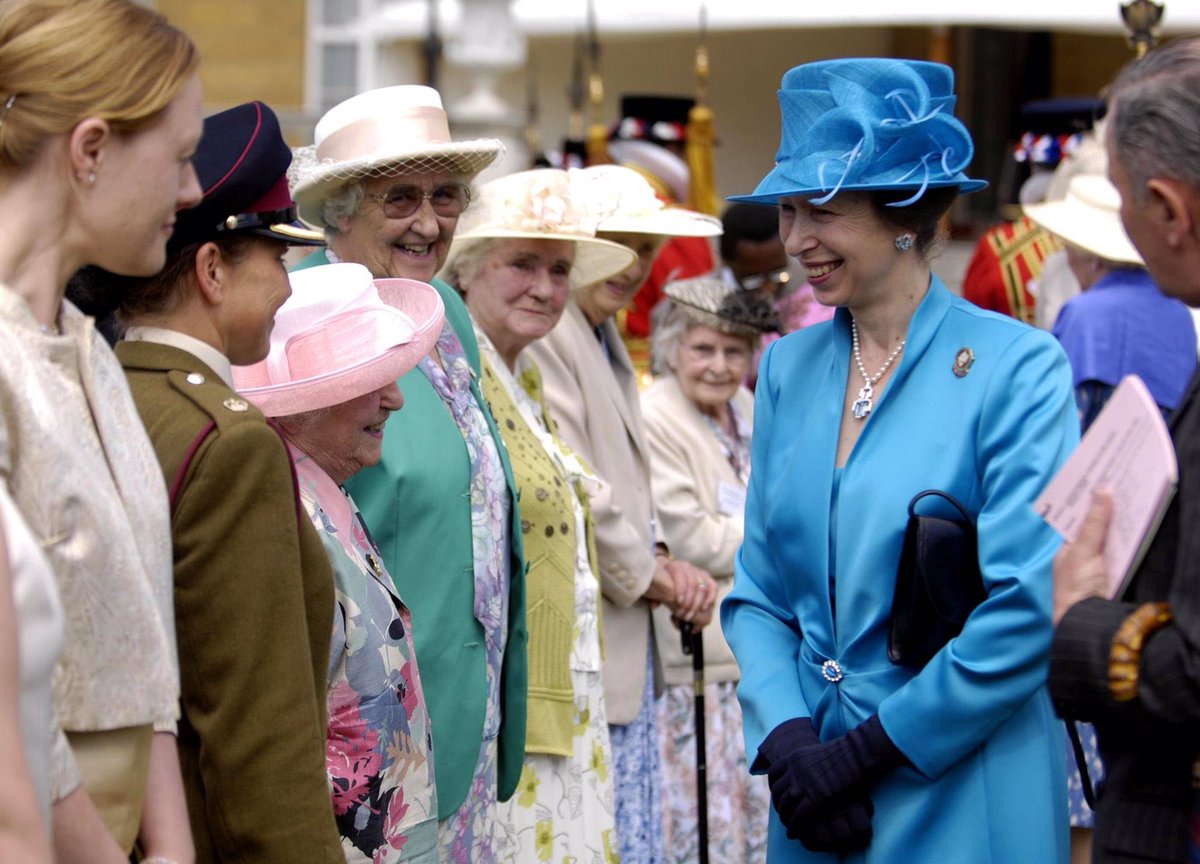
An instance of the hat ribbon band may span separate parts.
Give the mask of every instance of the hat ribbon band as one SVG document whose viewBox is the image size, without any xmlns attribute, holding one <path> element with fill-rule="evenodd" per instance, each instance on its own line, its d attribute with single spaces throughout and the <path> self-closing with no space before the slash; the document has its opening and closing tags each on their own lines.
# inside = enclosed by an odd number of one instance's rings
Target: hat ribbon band
<svg viewBox="0 0 1200 864">
<path fill-rule="evenodd" d="M 428 144 L 447 144 L 451 141 L 447 118 L 444 111 L 435 107 L 423 106 L 390 111 L 386 117 L 367 117 L 349 124 L 325 137 L 315 150 L 319 161 L 345 162 L 395 150 L 402 147 L 413 150 Z"/>
<path fill-rule="evenodd" d="M 391 307 L 371 307 L 345 310 L 321 321 L 317 327 L 293 336 L 287 341 L 281 358 L 284 366 L 276 380 L 293 382 L 318 377 L 329 372 L 360 364 L 364 358 L 375 359 L 390 350 L 413 341 L 417 329 L 409 316 Z"/>
</svg>

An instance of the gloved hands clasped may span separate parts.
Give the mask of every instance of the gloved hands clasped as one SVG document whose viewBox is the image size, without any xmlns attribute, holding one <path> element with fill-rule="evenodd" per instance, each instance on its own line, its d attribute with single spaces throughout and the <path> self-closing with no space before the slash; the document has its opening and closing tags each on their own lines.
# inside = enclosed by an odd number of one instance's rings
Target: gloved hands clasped
<svg viewBox="0 0 1200 864">
<path fill-rule="evenodd" d="M 886 734 L 876 714 L 842 737 L 822 744 L 808 717 L 783 722 L 769 734 L 759 749 L 755 768 L 766 768 L 774 806 L 790 838 L 798 840 L 810 850 L 844 852 L 867 847 L 872 835 L 870 820 L 875 812 L 867 792 L 883 775 L 904 761 L 904 757 Z"/>
</svg>

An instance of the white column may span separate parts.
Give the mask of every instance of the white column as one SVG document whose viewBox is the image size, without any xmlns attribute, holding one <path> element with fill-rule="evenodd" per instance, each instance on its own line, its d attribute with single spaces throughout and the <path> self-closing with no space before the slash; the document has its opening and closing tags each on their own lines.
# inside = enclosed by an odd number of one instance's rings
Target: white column
<svg viewBox="0 0 1200 864">
<path fill-rule="evenodd" d="M 461 0 L 461 14 L 458 31 L 447 40 L 445 60 L 458 71 L 466 83 L 465 95 L 443 94 L 455 138 L 495 137 L 503 141 L 507 148 L 507 154 L 482 176 L 481 180 L 525 169 L 529 162 L 524 136 L 526 106 L 508 103 L 500 93 L 500 79 L 506 72 L 523 66 L 527 53 L 525 36 L 511 13 L 510 0 Z"/>
</svg>

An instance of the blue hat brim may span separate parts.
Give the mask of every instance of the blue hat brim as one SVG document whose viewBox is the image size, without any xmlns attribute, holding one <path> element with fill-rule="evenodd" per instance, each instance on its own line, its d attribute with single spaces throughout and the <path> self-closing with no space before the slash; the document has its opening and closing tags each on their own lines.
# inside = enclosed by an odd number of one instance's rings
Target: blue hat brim
<svg viewBox="0 0 1200 864">
<path fill-rule="evenodd" d="M 774 205 L 783 197 L 819 197 L 828 194 L 832 189 L 802 184 L 788 178 L 775 168 L 763 179 L 752 194 L 728 196 L 726 200 L 733 202 Z M 988 182 L 960 175 L 954 178 L 928 181 L 926 189 L 955 187 L 960 195 L 981 190 L 988 186 Z M 901 184 L 857 183 L 847 183 L 840 186 L 839 192 L 907 191 L 915 193 L 920 187 L 920 183 L 905 182 Z"/>
</svg>

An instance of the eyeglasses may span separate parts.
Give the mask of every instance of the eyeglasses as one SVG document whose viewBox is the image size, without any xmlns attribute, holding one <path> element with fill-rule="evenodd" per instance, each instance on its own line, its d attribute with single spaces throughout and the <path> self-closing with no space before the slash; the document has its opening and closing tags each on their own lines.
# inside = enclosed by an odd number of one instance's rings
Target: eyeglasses
<svg viewBox="0 0 1200 864">
<path fill-rule="evenodd" d="M 742 289 L 748 291 L 757 290 L 769 284 L 781 287 L 786 286 L 791 277 L 787 267 L 763 273 L 749 275 L 738 280 Z"/>
<path fill-rule="evenodd" d="M 417 212 L 424 200 L 429 200 L 434 211 L 440 217 L 458 217 L 467 209 L 471 200 L 470 188 L 457 182 L 439 186 L 428 192 L 415 185 L 396 185 L 381 194 L 373 195 L 369 194 L 364 196 L 380 203 L 386 217 L 394 219 L 406 218 Z"/>
</svg>

